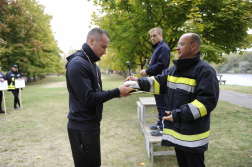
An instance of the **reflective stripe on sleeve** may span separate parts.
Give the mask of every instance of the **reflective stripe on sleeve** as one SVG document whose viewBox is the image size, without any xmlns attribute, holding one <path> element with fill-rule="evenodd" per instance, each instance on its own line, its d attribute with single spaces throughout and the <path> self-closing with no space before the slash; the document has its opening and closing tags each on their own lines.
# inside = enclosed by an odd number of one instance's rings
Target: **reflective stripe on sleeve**
<svg viewBox="0 0 252 167">
<path fill-rule="evenodd" d="M 150 84 L 150 91 L 148 92 L 153 92 L 154 94 L 154 79 L 152 78 L 147 78 Z"/>
<path fill-rule="evenodd" d="M 201 116 L 202 117 L 206 115 L 207 115 L 207 111 L 205 106 L 200 102 L 196 99 L 194 101 L 188 104 L 189 107 L 191 111 L 194 116 L 195 119 L 200 117 Z M 200 111 L 200 115 L 199 117 L 198 114 Z M 190 104 L 192 105 L 189 105 Z"/>
<path fill-rule="evenodd" d="M 210 131 L 205 132 L 205 133 L 194 135 L 184 135 L 174 131 L 175 130 L 169 129 L 164 128 L 163 130 L 163 134 L 162 139 L 165 140 L 169 141 L 175 144 L 187 147 L 197 147 L 202 146 L 208 143 Z"/>
<path fill-rule="evenodd" d="M 198 108 L 190 103 L 188 103 L 188 105 L 195 120 L 196 119 L 201 117 L 199 110 L 198 109 Z"/>
<path fill-rule="evenodd" d="M 150 87 L 150 92 L 152 92 L 156 94 L 160 94 L 160 86 L 158 82 L 156 81 L 154 77 L 148 77 L 150 78 L 146 78 L 149 80 L 151 88 Z"/>
</svg>

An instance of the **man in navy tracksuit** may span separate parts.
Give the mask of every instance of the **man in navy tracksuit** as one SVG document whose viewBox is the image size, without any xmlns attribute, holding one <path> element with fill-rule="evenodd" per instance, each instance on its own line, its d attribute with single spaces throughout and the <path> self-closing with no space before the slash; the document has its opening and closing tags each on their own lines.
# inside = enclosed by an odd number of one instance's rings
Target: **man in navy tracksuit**
<svg viewBox="0 0 252 167">
<path fill-rule="evenodd" d="M 2 108 L 2 97 L 3 95 L 1 90 L 0 93 L 0 103 L 1 107 L 0 105 L 1 109 L 0 107 L 0 113 L 5 113 L 5 112 Z M 1 65 L 0 67 L 0 82 L 4 82 L 4 76 L 5 78 L 4 74 L 1 73 Z"/>
<path fill-rule="evenodd" d="M 88 33 L 86 43 L 83 44 L 82 49 L 67 58 L 68 62 L 66 65 L 66 72 L 67 86 L 69 94 L 69 110 L 68 118 L 69 120 L 67 125 L 69 138 L 73 156 L 75 167 L 97 167 L 101 166 L 100 137 L 100 124 L 102 117 L 103 103 L 115 97 L 125 97 L 129 95 L 128 93 L 134 89 L 126 87 L 131 85 L 129 84 L 120 86 L 115 89 L 107 91 L 103 91 L 100 71 L 95 62 L 99 61 L 101 56 L 106 53 L 106 50 L 109 44 L 110 38 L 107 32 L 98 28 L 94 28 Z"/>
<path fill-rule="evenodd" d="M 149 31 L 152 42 L 153 43 L 152 48 L 155 49 L 151 57 L 148 70 L 142 69 L 139 73 L 143 76 L 147 75 L 151 76 L 153 76 L 163 73 L 161 72 L 169 67 L 170 59 L 170 49 L 167 44 L 163 41 L 162 33 L 162 29 L 157 27 L 155 28 L 154 28 Z M 162 118 L 163 118 L 166 107 L 166 95 L 158 95 L 154 94 L 158 111 L 158 116 L 157 125 L 153 126 L 150 126 L 150 130 L 156 130 L 150 133 L 154 136 L 161 136 L 162 134 L 163 129 Z"/>
</svg>

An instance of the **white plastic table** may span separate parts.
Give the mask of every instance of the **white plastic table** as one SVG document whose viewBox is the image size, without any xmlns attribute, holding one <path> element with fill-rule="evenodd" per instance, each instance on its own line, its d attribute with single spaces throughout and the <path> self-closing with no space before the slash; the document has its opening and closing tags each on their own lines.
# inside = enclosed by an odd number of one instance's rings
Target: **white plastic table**
<svg viewBox="0 0 252 167">
<path fill-rule="evenodd" d="M 146 124 L 146 118 L 149 117 L 157 117 L 157 113 L 156 115 L 146 115 L 146 109 L 152 107 L 156 107 L 156 102 L 154 97 L 139 97 L 140 105 L 141 105 L 140 110 L 140 115 L 139 113 L 140 118 L 139 121 L 140 119 L 141 132 L 142 134 L 144 126 L 156 125 L 155 124 L 155 123 L 150 124 Z"/>
</svg>

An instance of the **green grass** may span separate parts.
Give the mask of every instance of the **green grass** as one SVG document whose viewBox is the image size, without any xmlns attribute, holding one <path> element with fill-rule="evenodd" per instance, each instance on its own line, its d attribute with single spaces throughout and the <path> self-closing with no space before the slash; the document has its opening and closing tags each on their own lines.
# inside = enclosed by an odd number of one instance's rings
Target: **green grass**
<svg viewBox="0 0 252 167">
<path fill-rule="evenodd" d="M 50 88 L 50 85 L 60 83 L 65 81 L 65 77 L 47 77 L 44 79 L 27 85 L 22 92 L 22 101 L 24 108 L 21 110 L 13 110 L 13 96 L 11 92 L 5 91 L 7 108 L 7 114 L 0 114 L 0 121 L 1 142 L 0 151 L 0 166 L 42 166 L 49 167 L 62 166 L 73 167 L 72 155 L 66 128 L 68 119 L 67 115 L 69 111 L 68 104 L 68 92 L 66 87 Z M 144 137 L 141 133 L 140 127 L 137 122 L 137 110 L 136 101 L 141 97 L 148 97 L 153 95 L 145 92 L 144 94 L 135 94 L 126 98 L 116 98 L 107 102 L 104 104 L 103 117 L 101 124 L 101 144 L 102 166 L 107 167 L 140 167 L 140 163 L 144 162 L 146 167 L 150 166 L 150 161 L 145 150 Z M 252 128 L 252 109 L 237 106 L 220 100 L 217 107 L 212 113 L 211 118 L 211 131 L 209 149 L 205 155 L 205 162 L 208 167 L 250 167 L 252 163 Z M 102 76 L 103 82 L 103 89 L 107 90 L 115 88 L 122 84 L 124 79 L 120 76 L 114 75 L 109 76 Z M 176 156 L 159 156 L 154 158 L 154 167 L 177 166 Z M 157 109 L 151 108 L 146 112 L 155 113 Z M 154 150 L 164 150 L 168 148 L 159 146 Z M 155 122 L 157 118 L 150 118 L 148 122 Z M 41 158 L 37 159 L 39 155 Z"/>
<path fill-rule="evenodd" d="M 252 95 L 252 86 L 246 86 L 232 85 L 220 85 L 220 89 L 230 91 L 242 93 L 248 94 Z"/>
</svg>

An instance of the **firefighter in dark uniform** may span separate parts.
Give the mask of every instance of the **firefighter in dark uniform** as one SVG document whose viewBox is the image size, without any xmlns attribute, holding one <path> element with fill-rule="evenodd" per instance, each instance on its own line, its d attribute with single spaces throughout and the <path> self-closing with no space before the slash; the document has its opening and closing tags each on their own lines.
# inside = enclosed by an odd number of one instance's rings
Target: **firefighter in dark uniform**
<svg viewBox="0 0 252 167">
<path fill-rule="evenodd" d="M 0 93 L 0 103 L 1 107 L 0 105 L 1 109 L 0 107 L 0 113 L 5 113 L 5 112 L 2 108 L 2 98 L 3 94 L 1 90 Z M 4 74 L 1 73 L 1 65 L 0 67 L 0 82 L 4 82 Z"/>
<path fill-rule="evenodd" d="M 12 91 L 12 92 L 14 96 L 14 109 L 20 109 L 18 108 L 23 107 L 19 105 L 21 104 L 20 103 L 18 96 L 19 94 L 19 89 L 16 89 L 15 86 L 15 81 L 16 79 L 21 80 L 23 79 L 18 71 L 18 67 L 17 65 L 13 65 L 11 70 L 7 72 L 6 77 L 7 82 L 8 80 L 8 91 Z M 17 107 L 17 103 L 19 106 L 20 107 Z"/>
<path fill-rule="evenodd" d="M 167 94 L 166 110 L 166 114 L 163 118 L 164 122 L 164 126 L 161 146 L 171 146 L 175 148 L 177 160 L 180 167 L 205 167 L 204 158 L 204 153 L 208 148 L 210 129 L 210 115 L 211 113 L 217 105 L 219 94 L 219 86 L 215 70 L 207 63 L 200 59 L 200 54 L 199 50 L 201 43 L 200 37 L 194 33 L 188 33 L 181 36 L 178 42 L 177 50 L 179 59 L 173 61 L 174 65 L 169 69 L 163 71 L 162 74 L 149 78 L 142 78 L 130 77 L 126 80 L 137 80 L 141 89 L 145 91 L 151 91 L 158 94 Z"/>
</svg>

